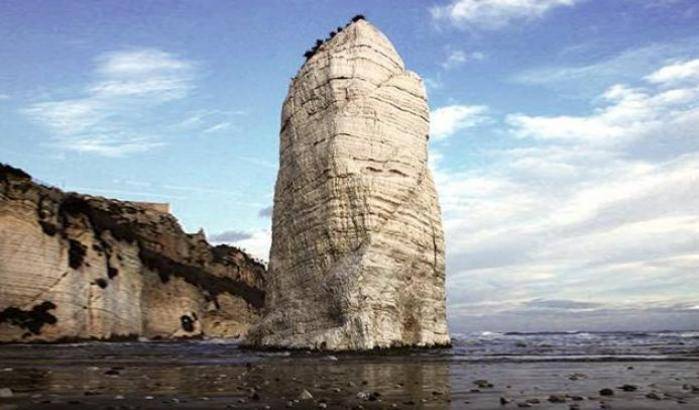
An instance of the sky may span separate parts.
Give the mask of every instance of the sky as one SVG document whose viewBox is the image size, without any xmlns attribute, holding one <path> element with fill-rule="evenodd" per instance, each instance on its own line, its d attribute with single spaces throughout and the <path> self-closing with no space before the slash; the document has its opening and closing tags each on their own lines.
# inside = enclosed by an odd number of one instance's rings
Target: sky
<svg viewBox="0 0 699 410">
<path fill-rule="evenodd" d="M 0 161 L 22 168 L 40 181 L 63 189 L 128 200 L 168 202 L 187 232 L 203 229 L 211 242 L 236 244 L 263 259 L 268 257 L 273 189 L 277 169 L 280 110 L 291 79 L 304 61 L 302 54 L 318 39 L 360 12 L 389 37 L 409 68 L 425 79 L 431 110 L 430 161 L 439 192 L 447 245 L 448 320 L 453 333 L 480 331 L 632 330 L 699 329 L 699 2 L 692 0 L 479 0 L 314 1 L 65 1 L 1 0 L 0 11 Z"/>
</svg>

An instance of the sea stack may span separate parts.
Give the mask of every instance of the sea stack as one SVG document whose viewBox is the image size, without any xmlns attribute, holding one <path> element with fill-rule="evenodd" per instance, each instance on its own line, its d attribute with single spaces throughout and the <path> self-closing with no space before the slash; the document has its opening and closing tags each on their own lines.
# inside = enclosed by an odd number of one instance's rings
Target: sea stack
<svg viewBox="0 0 699 410">
<path fill-rule="evenodd" d="M 249 332 L 247 343 L 258 347 L 339 350 L 360 350 L 405 346 L 447 346 L 450 342 L 446 322 L 444 240 L 437 194 L 428 165 L 429 112 L 424 85 L 418 75 L 405 69 L 403 61 L 384 34 L 360 17 L 305 54 L 307 60 L 291 83 L 282 111 L 280 138 L 280 164 L 275 190 L 273 217 L 273 234 L 263 320 Z"/>
</svg>

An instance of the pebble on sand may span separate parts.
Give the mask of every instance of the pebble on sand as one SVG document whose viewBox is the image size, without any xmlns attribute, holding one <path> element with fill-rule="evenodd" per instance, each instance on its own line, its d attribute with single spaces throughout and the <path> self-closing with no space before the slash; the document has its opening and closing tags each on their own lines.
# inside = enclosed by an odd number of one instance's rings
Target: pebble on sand
<svg viewBox="0 0 699 410">
<path fill-rule="evenodd" d="M 548 401 L 554 403 L 561 403 L 566 402 L 566 397 L 561 395 L 551 395 L 548 397 Z"/>
<path fill-rule="evenodd" d="M 568 379 L 572 381 L 580 380 L 582 379 L 586 379 L 587 377 L 587 375 L 582 373 L 574 373 L 570 375 L 569 375 Z"/>
<path fill-rule="evenodd" d="M 298 398 L 300 399 L 298 400 L 308 400 L 313 399 L 313 396 L 308 390 L 304 389 L 300 394 Z"/>
<path fill-rule="evenodd" d="M 13 397 L 13 391 L 9 388 L 0 388 L 0 398 L 9 398 Z"/>
<path fill-rule="evenodd" d="M 655 392 L 651 392 L 645 395 L 646 398 L 654 400 L 662 400 L 662 397 Z"/>
<path fill-rule="evenodd" d="M 599 394 L 602 396 L 610 396 L 614 395 L 614 391 L 612 389 L 608 388 L 604 388 L 599 391 Z"/>
<path fill-rule="evenodd" d="M 625 384 L 619 387 L 619 389 L 620 389 L 627 392 L 632 392 L 638 390 L 638 386 L 633 385 L 629 384 Z"/>
<path fill-rule="evenodd" d="M 473 384 L 477 385 L 480 388 L 492 388 L 495 386 L 487 380 L 483 379 L 480 379 L 478 380 L 473 381 Z"/>
</svg>

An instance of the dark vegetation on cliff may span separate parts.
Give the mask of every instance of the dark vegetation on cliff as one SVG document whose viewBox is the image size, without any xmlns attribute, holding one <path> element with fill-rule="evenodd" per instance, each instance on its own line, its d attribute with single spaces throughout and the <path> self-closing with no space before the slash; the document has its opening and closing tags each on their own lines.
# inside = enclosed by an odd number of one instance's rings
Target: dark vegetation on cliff
<svg viewBox="0 0 699 410">
<path fill-rule="evenodd" d="M 22 170 L 2 163 L 0 163 L 0 181 L 7 181 L 11 177 L 19 179 L 31 180 L 31 176 Z"/>
<path fill-rule="evenodd" d="M 357 14 L 352 18 L 350 22 L 345 25 L 344 28 L 339 26 L 334 30 L 330 32 L 327 38 L 323 39 L 316 39 L 315 45 L 310 49 L 306 51 L 303 55 L 307 61 L 316 54 L 320 47 L 341 32 L 351 24 L 360 20 L 365 20 L 365 16 L 361 14 Z"/>
<path fill-rule="evenodd" d="M 263 290 L 251 286 L 240 280 L 228 277 L 221 277 L 208 274 L 201 268 L 196 266 L 184 264 L 176 261 L 161 254 L 142 248 L 139 255 L 143 263 L 150 269 L 158 273 L 160 279 L 163 283 L 167 283 L 172 276 L 181 278 L 187 282 L 200 288 L 208 292 L 214 301 L 217 295 L 225 292 L 242 298 L 250 305 L 258 309 L 263 307 L 265 294 Z"/>
</svg>

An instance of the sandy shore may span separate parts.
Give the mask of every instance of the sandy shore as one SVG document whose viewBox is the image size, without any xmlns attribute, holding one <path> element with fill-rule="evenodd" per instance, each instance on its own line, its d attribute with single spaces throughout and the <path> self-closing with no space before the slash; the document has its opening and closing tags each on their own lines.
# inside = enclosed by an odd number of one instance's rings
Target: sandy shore
<svg viewBox="0 0 699 410">
<path fill-rule="evenodd" d="M 106 352 L 85 351 L 83 356 L 74 351 L 70 357 L 39 350 L 12 350 L 6 346 L 0 347 L 0 390 L 11 397 L 0 398 L 0 409 L 49 409 L 90 407 L 108 409 L 196 408 L 369 408 L 489 409 L 520 408 L 561 409 L 646 409 L 699 408 L 699 389 L 692 390 L 693 386 L 699 386 L 699 361 L 569 361 L 475 362 L 458 360 L 448 354 L 427 355 L 418 353 L 385 356 L 373 355 L 330 355 L 301 353 L 265 355 L 238 352 L 232 361 L 175 354 L 169 361 L 166 354 L 122 354 L 117 346 Z M 602 396 L 601 389 L 611 389 L 612 395 Z"/>
</svg>

